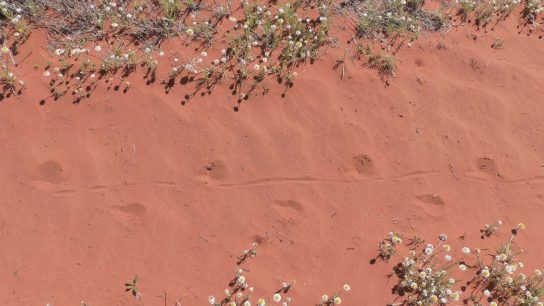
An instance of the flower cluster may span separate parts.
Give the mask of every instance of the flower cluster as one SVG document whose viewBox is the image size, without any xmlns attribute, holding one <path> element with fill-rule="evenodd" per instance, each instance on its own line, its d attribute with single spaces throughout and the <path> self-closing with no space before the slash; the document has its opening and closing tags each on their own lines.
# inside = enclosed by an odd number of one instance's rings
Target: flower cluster
<svg viewBox="0 0 544 306">
<path fill-rule="evenodd" d="M 342 299 L 341 297 L 342 293 L 347 293 L 351 290 L 351 286 L 348 284 L 344 284 L 342 288 L 342 292 L 336 293 L 330 296 L 326 294 L 322 295 L 320 302 L 316 305 L 321 306 L 329 306 L 338 305 L 342 303 Z"/>
<path fill-rule="evenodd" d="M 394 268 L 394 275 L 400 280 L 394 288 L 394 292 L 405 297 L 407 305 L 420 305 L 447 304 L 459 300 L 461 293 L 453 289 L 456 282 L 449 269 L 454 265 L 450 254 L 451 248 L 448 244 L 443 244 L 447 239 L 446 234 L 440 234 L 437 244 L 427 244 L 419 253 L 412 249 L 401 263 Z"/>
<path fill-rule="evenodd" d="M 451 253 L 451 246 L 445 243 L 448 237 L 444 234 L 440 234 L 437 244 L 427 244 L 418 251 L 414 249 L 408 251 L 408 255 L 393 269 L 392 277 L 396 277 L 398 281 L 392 290 L 403 299 L 403 305 L 438 305 L 454 304 L 458 301 L 470 305 L 519 305 L 528 306 L 532 305 L 543 306 L 541 299 L 544 295 L 544 276 L 541 270 L 536 270 L 533 275 L 527 276 L 519 271 L 525 266 L 517 258 L 522 252 L 515 247 L 514 240 L 519 231 L 525 229 L 525 224 L 520 223 L 512 231 L 512 235 L 508 241 L 500 246 L 494 254 L 485 254 L 478 248 L 472 249 L 465 246 L 461 248 L 460 256 L 456 261 Z M 453 277 L 458 273 L 472 275 L 469 281 L 461 286 Z M 486 225 L 482 231 L 484 235 L 495 232 L 502 223 L 500 221 L 492 225 Z"/>
</svg>

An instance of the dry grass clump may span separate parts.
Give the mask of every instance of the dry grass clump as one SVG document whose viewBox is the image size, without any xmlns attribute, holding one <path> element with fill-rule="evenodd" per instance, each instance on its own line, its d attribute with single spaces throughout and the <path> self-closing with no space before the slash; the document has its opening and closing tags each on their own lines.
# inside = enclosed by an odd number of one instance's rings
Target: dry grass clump
<svg viewBox="0 0 544 306">
<path fill-rule="evenodd" d="M 516 246 L 515 239 L 521 230 L 525 230 L 525 225 L 521 223 L 511 231 L 511 237 L 504 242 L 493 252 L 487 252 L 478 248 L 471 249 L 465 246 L 460 249 L 460 255 L 456 255 L 451 246 L 445 242 L 449 238 L 444 234 L 439 235 L 437 243 L 427 244 L 421 248 L 419 243 L 414 245 L 393 269 L 390 276 L 398 280 L 392 291 L 399 296 L 393 305 L 442 305 L 463 303 L 469 305 L 520 305 L 527 306 L 531 305 L 543 306 L 541 299 L 544 295 L 544 276 L 541 270 L 535 270 L 533 274 L 529 276 L 520 271 L 525 266 L 519 260 L 519 255 L 523 254 L 523 250 Z M 393 243 L 390 237 L 379 244 L 379 257 L 387 261 L 395 254 L 396 248 L 401 243 Z M 489 237 L 497 231 L 502 222 L 485 226 L 481 231 L 483 237 Z M 459 281 L 455 278 L 468 279 L 468 281 Z M 395 232 L 391 237 L 398 237 Z"/>
<path fill-rule="evenodd" d="M 360 0 L 342 2 L 340 6 L 342 12 L 347 13 L 352 19 L 355 24 L 355 34 L 357 38 L 361 38 L 387 40 L 387 39 L 395 41 L 401 37 L 406 36 L 410 39 L 415 39 L 423 31 L 437 31 L 445 29 L 447 25 L 446 16 L 439 10 L 428 10 L 423 7 L 424 0 Z"/>
</svg>

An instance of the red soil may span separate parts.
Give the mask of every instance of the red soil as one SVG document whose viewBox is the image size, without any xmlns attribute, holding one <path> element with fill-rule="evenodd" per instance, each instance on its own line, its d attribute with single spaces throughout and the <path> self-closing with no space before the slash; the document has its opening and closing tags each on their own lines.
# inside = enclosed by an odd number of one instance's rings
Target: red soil
<svg viewBox="0 0 544 306">
<path fill-rule="evenodd" d="M 538 266 L 544 247 L 535 241 L 542 237 L 544 196 L 543 88 L 544 49 L 538 37 L 516 33 L 513 22 L 502 24 L 489 33 L 477 32 L 477 40 L 468 37 L 469 28 L 454 29 L 447 37 L 424 38 L 399 53 L 399 74 L 386 88 L 373 71 L 358 67 L 360 63 L 346 63 L 344 80 L 331 67 L 343 52 L 332 49 L 321 62 L 301 68 L 294 87 L 281 99 L 279 87 L 273 87 L 267 96 L 243 102 L 235 113 L 236 99 L 220 88 L 210 96 L 197 97 L 182 107 L 183 87 L 165 95 L 159 85 L 144 86 L 137 76 L 129 93 L 100 90 L 77 106 L 66 101 L 38 103 L 45 96 L 47 79 L 31 71 L 32 62 L 46 55 L 37 48 L 27 62 L 29 88 L 24 95 L 0 101 L 0 204 L 0 238 L 3 250 L 0 254 L 0 305 L 77 305 L 82 299 L 92 305 L 134 305 L 122 283 L 138 273 L 145 305 L 164 305 L 162 294 L 166 291 L 168 306 L 184 295 L 183 305 L 206 305 L 208 294 L 221 295 L 235 268 L 236 257 L 254 241 L 259 241 L 258 256 L 249 262 L 247 279 L 260 296 L 277 289 L 282 281 L 298 280 L 292 294 L 296 305 L 313 305 L 323 293 L 332 293 L 348 282 L 353 290 L 344 300 L 347 305 L 383 305 L 394 300 L 390 293 L 393 282 L 385 278 L 392 264 L 368 264 L 376 254 L 376 243 L 390 230 L 434 238 L 444 231 L 454 238 L 466 232 L 469 240 L 451 245 L 476 247 L 480 242 L 477 232 L 482 225 L 502 218 L 509 225 L 524 221 L 528 228 L 520 238 L 527 252 L 526 271 Z M 504 48 L 496 50 L 490 47 L 494 37 L 504 38 Z M 443 41 L 448 48 L 438 50 L 436 42 Z"/>
</svg>

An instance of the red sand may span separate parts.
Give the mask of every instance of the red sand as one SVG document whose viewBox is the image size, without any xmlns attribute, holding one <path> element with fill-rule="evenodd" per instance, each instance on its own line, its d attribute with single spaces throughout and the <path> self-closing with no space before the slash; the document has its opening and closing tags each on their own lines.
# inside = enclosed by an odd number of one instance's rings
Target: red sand
<svg viewBox="0 0 544 306">
<path fill-rule="evenodd" d="M 391 230 L 433 238 L 445 231 L 452 238 L 467 232 L 469 240 L 460 244 L 476 247 L 479 242 L 477 229 L 500 218 L 510 225 L 523 221 L 529 227 L 520 238 L 529 253 L 525 260 L 528 271 L 536 266 L 544 247 L 540 244 L 544 198 L 543 87 L 544 49 L 538 37 L 517 34 L 511 21 L 486 34 L 480 32 L 476 41 L 468 37 L 468 28 L 457 29 L 444 38 L 425 38 L 399 53 L 399 74 L 386 88 L 375 73 L 348 62 L 344 81 L 331 67 L 342 51 L 333 49 L 320 63 L 300 69 L 295 85 L 282 99 L 279 88 L 272 88 L 268 96 L 242 103 L 235 113 L 236 100 L 222 89 L 182 106 L 182 87 L 165 96 L 159 85 L 146 86 L 138 79 L 127 94 L 112 91 L 97 93 L 77 106 L 66 101 L 37 103 L 43 98 L 47 81 L 37 74 L 28 84 L 44 83 L 30 88 L 23 96 L 0 101 L 1 204 L 0 305 L 78 305 L 82 299 L 92 305 L 134 305 L 134 300 L 123 292 L 123 282 L 138 273 L 145 305 L 164 305 L 164 291 L 169 305 L 184 294 L 183 305 L 206 305 L 208 294 L 221 295 L 235 268 L 235 258 L 254 241 L 260 242 L 258 257 L 250 261 L 248 279 L 258 295 L 270 294 L 282 281 L 297 280 L 293 293 L 295 305 L 313 305 L 323 293 L 332 293 L 348 282 L 353 290 L 344 300 L 347 305 L 382 305 L 394 299 L 390 294 L 392 283 L 385 278 L 392 264 L 368 264 L 376 252 L 376 242 Z M 504 38 L 504 48 L 496 51 L 490 47 L 494 37 Z M 438 40 L 445 42 L 447 49 L 436 49 Z"/>
</svg>

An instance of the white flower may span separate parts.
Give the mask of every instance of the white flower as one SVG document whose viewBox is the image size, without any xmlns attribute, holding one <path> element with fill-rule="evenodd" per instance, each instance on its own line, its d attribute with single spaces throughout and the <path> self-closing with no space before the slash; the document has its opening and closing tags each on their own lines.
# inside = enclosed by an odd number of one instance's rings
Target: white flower
<svg viewBox="0 0 544 306">
<path fill-rule="evenodd" d="M 9 53 L 9 48 L 7 46 L 3 46 L 1 49 L 1 52 L 4 53 Z"/>
<path fill-rule="evenodd" d="M 467 268 L 466 265 L 462 264 L 459 265 L 459 270 L 462 271 L 466 271 Z"/>
<path fill-rule="evenodd" d="M 486 289 L 486 290 L 483 291 L 484 296 L 489 297 L 491 295 L 490 291 Z"/>
<path fill-rule="evenodd" d="M 350 284 L 344 284 L 343 289 L 346 291 L 350 291 L 351 289 L 352 288 L 348 285 Z"/>
<path fill-rule="evenodd" d="M 201 51 L 201 56 L 203 57 L 207 57 L 208 53 L 207 55 L 207 52 L 203 51 L 202 53 Z"/>
<path fill-rule="evenodd" d="M 52 74 L 50 72 L 46 70 L 46 71 L 43 72 L 43 75 L 46 77 L 48 77 Z"/>
<path fill-rule="evenodd" d="M 466 247 L 464 247 L 461 249 L 462 253 L 467 254 L 469 254 L 471 252 L 470 248 Z"/>
<path fill-rule="evenodd" d="M 260 66 L 257 64 L 255 64 L 253 68 L 255 69 L 253 70 L 258 70 L 256 71 L 260 70 Z"/>
<path fill-rule="evenodd" d="M 160 55 L 161 57 L 165 55 L 164 51 L 160 51 L 159 53 L 159 57 Z"/>
<path fill-rule="evenodd" d="M 237 283 L 244 284 L 246 280 L 244 276 L 239 276 L 237 281 L 239 282 Z"/>
<path fill-rule="evenodd" d="M 444 257 L 445 261 L 451 261 L 452 259 L 453 258 L 449 255 L 445 255 Z"/>
<path fill-rule="evenodd" d="M 433 248 L 431 247 L 426 247 L 424 251 L 426 255 L 427 254 L 428 255 L 432 254 L 433 250 Z"/>
<path fill-rule="evenodd" d="M 325 295 L 322 296 L 321 299 L 324 303 L 325 302 L 329 300 L 329 296 L 325 294 Z"/>
<path fill-rule="evenodd" d="M 281 296 L 279 293 L 277 293 L 272 296 L 274 297 L 272 297 L 275 302 L 280 302 L 282 297 Z"/>
<path fill-rule="evenodd" d="M 19 22 L 19 19 L 16 17 L 15 17 L 11 19 L 11 22 L 14 23 L 14 24 Z"/>
<path fill-rule="evenodd" d="M 117 28 L 119 25 L 120 24 L 113 22 L 115 23 L 111 23 L 111 27 L 113 28 Z"/>
<path fill-rule="evenodd" d="M 516 267 L 513 265 L 507 265 L 505 268 L 505 270 L 507 273 L 512 274 L 516 271 Z"/>
<path fill-rule="evenodd" d="M 192 36 L 194 33 L 194 31 L 190 28 L 189 27 L 186 31 L 186 33 L 188 36 Z"/>
<path fill-rule="evenodd" d="M 251 306 L 251 302 L 248 300 L 249 301 L 245 301 L 243 305 L 244 306 Z"/>
<path fill-rule="evenodd" d="M 90 78 L 93 79 L 97 76 L 93 73 L 93 74 L 90 75 Z"/>
<path fill-rule="evenodd" d="M 341 304 L 342 301 L 340 297 L 335 297 L 333 301 L 335 305 L 337 305 Z"/>
<path fill-rule="evenodd" d="M 94 49 L 96 52 L 100 52 L 102 49 L 100 48 L 102 47 L 98 45 L 97 46 L 96 45 Z"/>
<path fill-rule="evenodd" d="M 488 278 L 490 275 L 490 273 L 488 269 L 486 268 L 482 270 L 481 275 L 486 278 Z"/>
</svg>

